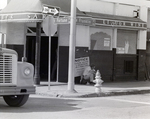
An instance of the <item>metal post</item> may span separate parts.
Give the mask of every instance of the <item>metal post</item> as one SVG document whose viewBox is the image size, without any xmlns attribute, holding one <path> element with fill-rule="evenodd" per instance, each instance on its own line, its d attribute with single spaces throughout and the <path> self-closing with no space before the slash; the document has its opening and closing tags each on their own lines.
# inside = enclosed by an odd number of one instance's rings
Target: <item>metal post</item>
<svg viewBox="0 0 150 119">
<path fill-rule="evenodd" d="M 75 53 L 75 49 L 76 33 L 76 3 L 77 5 L 76 0 L 71 0 L 71 17 L 70 21 L 71 19 L 70 24 L 70 35 L 69 50 L 69 60 L 68 75 L 68 91 L 71 92 L 76 92 L 74 89 L 74 69 Z"/>
<path fill-rule="evenodd" d="M 49 35 L 49 59 L 48 59 L 48 63 L 50 64 L 48 65 L 48 90 L 50 90 L 50 79 L 51 79 L 51 24 L 50 23 L 51 23 L 51 21 L 52 19 L 50 19 L 51 18 L 51 16 L 48 16 L 48 35 Z M 49 25 L 50 24 L 50 25 Z"/>
<path fill-rule="evenodd" d="M 36 49 L 35 54 L 35 68 L 34 81 L 36 85 L 40 85 L 40 52 L 41 38 L 41 23 L 39 22 L 37 23 L 36 32 L 36 47 L 35 51 Z"/>
<path fill-rule="evenodd" d="M 2 34 L 1 45 L 2 48 L 4 48 L 4 41 L 5 37 L 4 34 Z"/>
<path fill-rule="evenodd" d="M 26 41 L 27 43 L 26 38 L 26 30 L 27 28 L 25 24 L 24 25 L 24 49 L 23 54 L 22 61 L 25 62 L 27 61 L 26 52 Z"/>
</svg>

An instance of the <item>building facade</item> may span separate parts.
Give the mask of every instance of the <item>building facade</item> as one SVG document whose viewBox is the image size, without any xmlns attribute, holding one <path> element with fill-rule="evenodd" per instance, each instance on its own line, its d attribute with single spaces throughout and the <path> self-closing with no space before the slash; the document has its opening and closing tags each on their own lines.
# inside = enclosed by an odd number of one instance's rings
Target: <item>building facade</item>
<svg viewBox="0 0 150 119">
<path fill-rule="evenodd" d="M 84 23 L 80 24 L 77 23 L 76 42 L 76 58 L 88 56 L 90 60 L 90 64 L 95 64 L 97 69 L 100 70 L 102 77 L 104 81 L 128 81 L 141 80 L 145 80 L 145 69 L 146 47 L 146 36 L 147 32 L 146 28 L 147 28 L 146 24 L 147 20 L 147 7 L 126 4 L 92 0 L 87 1 L 82 1 L 78 1 L 78 6 L 79 10 L 83 12 L 94 20 L 94 25 L 85 25 Z M 61 58 L 59 61 L 59 75 L 58 80 L 63 81 L 67 79 L 67 66 L 68 58 L 68 54 L 65 53 L 68 51 L 69 43 L 69 34 L 67 35 L 69 31 L 69 25 L 61 25 L 59 31 L 60 35 L 59 39 L 59 44 L 60 52 L 59 57 Z M 65 69 L 66 71 L 66 76 L 63 70 Z M 63 29 L 68 29 L 68 31 L 64 31 Z M 86 2 L 84 6 L 82 5 Z M 80 79 L 75 79 L 78 80 Z"/>
<path fill-rule="evenodd" d="M 87 0 L 78 0 L 77 3 L 78 12 L 77 10 L 76 40 L 75 59 L 84 59 L 88 58 L 88 64 L 96 64 L 96 69 L 101 71 L 102 78 L 105 82 L 110 81 L 126 81 L 145 80 L 146 69 L 145 64 L 148 59 L 146 47 L 147 43 L 147 23 L 149 11 L 147 6 L 140 5 L 136 5 L 125 3 L 111 2 L 107 1 Z M 34 64 L 35 58 L 35 39 L 36 35 L 35 33 L 36 23 L 3 23 L 1 29 L 1 30 L 7 34 L 7 47 L 14 49 L 18 52 L 20 61 L 23 55 L 26 54 L 28 61 Z M 57 24 L 57 31 L 53 34 L 52 39 L 51 52 L 51 66 L 52 80 L 62 82 L 67 82 L 68 80 L 69 41 L 70 30 L 70 26 L 69 22 L 64 24 Z M 48 74 L 48 37 L 42 30 L 41 41 L 41 51 L 40 72 L 41 80 L 47 80 Z M 75 82 L 79 84 L 80 76 L 79 74 L 75 76 Z M 82 68 L 82 63 L 79 63 L 79 68 Z M 26 44 L 26 52 L 22 51 L 25 49 L 24 44 Z M 55 68 L 57 62 L 57 67 Z M 65 16 L 68 17 L 69 15 Z M 149 64 L 146 65 L 149 66 Z"/>
</svg>

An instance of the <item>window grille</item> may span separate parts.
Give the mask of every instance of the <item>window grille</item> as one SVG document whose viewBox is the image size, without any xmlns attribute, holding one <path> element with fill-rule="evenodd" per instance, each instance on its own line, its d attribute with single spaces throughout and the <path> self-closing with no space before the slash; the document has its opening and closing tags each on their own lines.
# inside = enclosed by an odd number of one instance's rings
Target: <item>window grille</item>
<svg viewBox="0 0 150 119">
<path fill-rule="evenodd" d="M 133 63 L 134 65 L 133 61 L 124 61 L 124 73 L 133 73 Z"/>
</svg>

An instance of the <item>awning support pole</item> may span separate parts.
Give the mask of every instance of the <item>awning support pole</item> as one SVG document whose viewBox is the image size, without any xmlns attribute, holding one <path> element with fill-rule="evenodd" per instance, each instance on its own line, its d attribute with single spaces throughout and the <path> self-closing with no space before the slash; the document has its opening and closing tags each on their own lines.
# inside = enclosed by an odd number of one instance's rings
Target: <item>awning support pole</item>
<svg viewBox="0 0 150 119">
<path fill-rule="evenodd" d="M 34 81 L 36 85 L 40 85 L 40 52 L 41 38 L 41 22 L 37 22 L 36 26 L 37 24 L 36 29 L 36 42 L 35 57 L 35 68 Z"/>
<path fill-rule="evenodd" d="M 27 43 L 26 36 L 26 32 L 27 34 L 26 30 L 27 28 L 24 22 L 24 49 L 23 54 L 22 61 L 25 62 L 27 61 L 26 52 L 26 41 Z"/>
</svg>

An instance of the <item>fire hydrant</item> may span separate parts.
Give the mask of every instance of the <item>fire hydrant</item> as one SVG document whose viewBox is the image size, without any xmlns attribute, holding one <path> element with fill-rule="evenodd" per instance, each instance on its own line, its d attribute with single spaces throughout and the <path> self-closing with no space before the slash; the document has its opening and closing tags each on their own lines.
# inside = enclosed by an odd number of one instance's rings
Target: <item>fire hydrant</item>
<svg viewBox="0 0 150 119">
<path fill-rule="evenodd" d="M 95 85 L 95 90 L 96 94 L 100 95 L 101 91 L 101 88 L 103 81 L 101 78 L 101 74 L 100 74 L 99 70 L 97 70 L 95 78 L 95 80 L 93 82 L 95 83 L 94 87 Z"/>
</svg>

